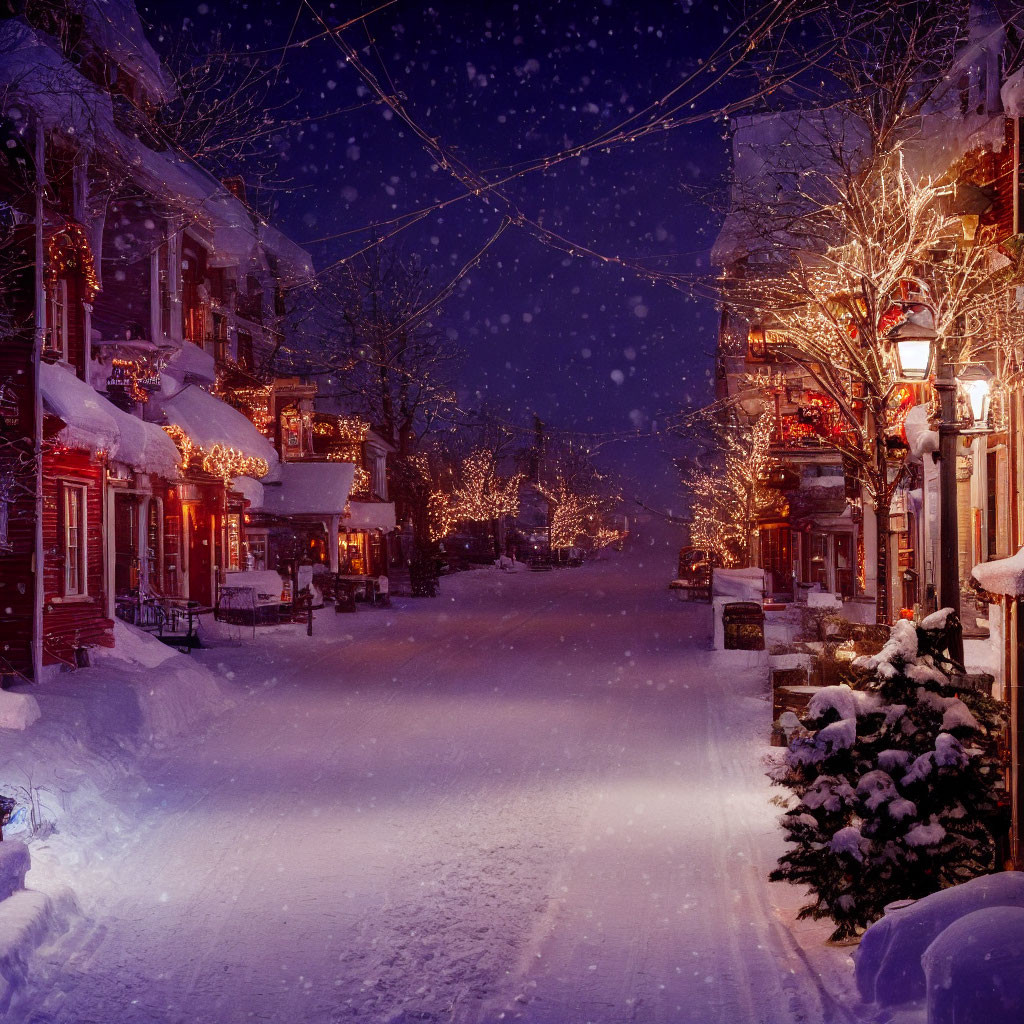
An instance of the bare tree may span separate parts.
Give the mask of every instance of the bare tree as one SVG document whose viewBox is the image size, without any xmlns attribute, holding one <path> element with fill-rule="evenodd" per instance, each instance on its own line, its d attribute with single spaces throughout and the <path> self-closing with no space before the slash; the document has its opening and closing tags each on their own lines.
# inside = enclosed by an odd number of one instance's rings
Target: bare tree
<svg viewBox="0 0 1024 1024">
<path fill-rule="evenodd" d="M 830 426 L 820 439 L 843 454 L 869 495 L 877 526 L 878 618 L 888 619 L 888 538 L 892 497 L 903 478 L 906 446 L 899 443 L 906 403 L 896 375 L 892 332 L 902 328 L 934 333 L 948 360 L 959 364 L 982 355 L 1003 275 L 992 270 L 989 230 L 980 227 L 967 239 L 962 217 L 980 190 L 972 186 L 970 165 L 951 166 L 936 138 L 969 134 L 970 118 L 989 116 L 989 102 L 974 72 L 979 50 L 965 3 L 896 3 L 858 23 L 855 9 L 843 12 L 829 4 L 821 16 L 821 30 L 837 33 L 826 107 L 766 116 L 746 126 L 751 144 L 763 141 L 761 171 L 734 184 L 731 230 L 745 249 L 723 281 L 723 299 L 730 309 L 751 324 L 767 359 L 788 364 L 831 401 Z"/>
<path fill-rule="evenodd" d="M 399 521 L 412 523 L 418 559 L 430 560 L 436 552 L 436 524 L 432 527 L 428 502 L 438 489 L 426 438 L 449 427 L 457 405 L 453 379 L 462 353 L 425 311 L 433 308 L 434 289 L 430 273 L 419 259 L 379 246 L 362 257 L 337 266 L 321 276 L 316 286 L 296 294 L 289 318 L 296 343 L 283 357 L 286 365 L 317 374 L 322 381 L 321 396 L 365 417 L 397 450 L 391 462 L 391 480 Z"/>
<path fill-rule="evenodd" d="M 155 112 L 159 130 L 166 138 L 222 181 L 237 178 L 246 183 L 246 200 L 269 214 L 277 190 L 290 183 L 281 176 L 280 150 L 290 132 L 310 120 L 297 108 L 298 92 L 282 84 L 279 65 L 228 47 L 219 31 L 202 40 L 189 30 L 164 33 L 175 41 L 164 60 L 175 86 L 175 97 Z"/>
</svg>

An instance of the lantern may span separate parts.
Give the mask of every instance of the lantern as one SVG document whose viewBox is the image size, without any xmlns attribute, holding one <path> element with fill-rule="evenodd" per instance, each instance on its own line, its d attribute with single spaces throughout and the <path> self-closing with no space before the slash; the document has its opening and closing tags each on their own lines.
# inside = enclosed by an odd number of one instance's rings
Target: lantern
<svg viewBox="0 0 1024 1024">
<path fill-rule="evenodd" d="M 909 381 L 925 381 L 930 374 L 936 332 L 933 328 L 922 324 L 906 321 L 893 329 L 889 334 L 889 338 L 893 341 L 896 355 L 896 371 L 899 379 Z"/>
<path fill-rule="evenodd" d="M 987 431 L 991 396 L 992 372 L 981 363 L 973 363 L 967 365 L 957 378 L 969 403 L 971 411 L 971 425 L 966 432 L 981 433 Z"/>
</svg>

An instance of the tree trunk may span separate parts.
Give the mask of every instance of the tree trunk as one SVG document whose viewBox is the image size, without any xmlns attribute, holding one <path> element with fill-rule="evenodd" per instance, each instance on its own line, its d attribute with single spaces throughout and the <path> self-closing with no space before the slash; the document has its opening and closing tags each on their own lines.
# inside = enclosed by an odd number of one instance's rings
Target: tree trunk
<svg viewBox="0 0 1024 1024">
<path fill-rule="evenodd" d="M 890 500 L 884 496 L 873 504 L 876 523 L 876 624 L 888 624 L 890 615 L 889 581 L 890 511 Z"/>
</svg>

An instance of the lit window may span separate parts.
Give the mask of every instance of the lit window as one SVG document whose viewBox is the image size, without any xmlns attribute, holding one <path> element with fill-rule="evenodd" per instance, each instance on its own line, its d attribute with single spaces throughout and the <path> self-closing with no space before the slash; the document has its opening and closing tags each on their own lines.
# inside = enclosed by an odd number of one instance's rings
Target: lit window
<svg viewBox="0 0 1024 1024">
<path fill-rule="evenodd" d="M 87 594 L 86 552 L 86 531 L 87 521 L 86 504 L 87 488 L 83 485 L 64 483 L 62 489 L 62 513 L 64 568 L 64 596 L 81 596 Z"/>
</svg>

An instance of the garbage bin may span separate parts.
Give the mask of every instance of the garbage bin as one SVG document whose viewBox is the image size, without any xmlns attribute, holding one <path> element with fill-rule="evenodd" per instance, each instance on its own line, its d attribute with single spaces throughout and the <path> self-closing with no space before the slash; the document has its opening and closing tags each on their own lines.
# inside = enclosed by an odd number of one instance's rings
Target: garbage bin
<svg viewBox="0 0 1024 1024">
<path fill-rule="evenodd" d="M 356 612 L 355 592 L 356 588 L 355 581 L 339 580 L 337 583 L 335 593 L 335 609 L 336 613 L 352 613 Z"/>
<path fill-rule="evenodd" d="M 764 650 L 764 610 L 758 602 L 734 602 L 725 605 L 723 609 L 723 621 L 724 649 L 729 650 Z"/>
</svg>

